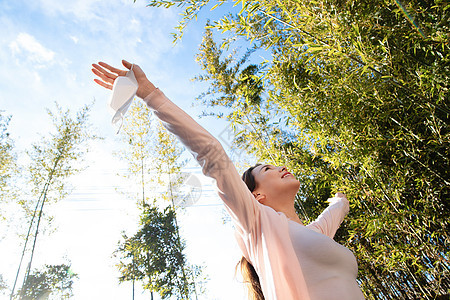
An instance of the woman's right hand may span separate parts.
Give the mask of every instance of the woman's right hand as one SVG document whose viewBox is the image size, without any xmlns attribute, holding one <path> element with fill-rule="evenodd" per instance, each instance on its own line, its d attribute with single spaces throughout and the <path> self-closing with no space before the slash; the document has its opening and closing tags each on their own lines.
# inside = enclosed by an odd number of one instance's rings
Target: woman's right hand
<svg viewBox="0 0 450 300">
<path fill-rule="evenodd" d="M 112 89 L 115 79 L 119 76 L 125 76 L 128 71 L 119 69 L 111 66 L 103 62 L 99 62 L 98 64 L 92 64 L 92 72 L 101 79 L 96 78 L 94 81 L 101 86 L 108 89 Z M 136 94 L 139 97 L 143 99 L 155 90 L 156 88 L 147 78 L 144 72 L 138 65 L 134 65 L 122 59 L 122 63 L 129 71 L 133 65 L 133 71 L 136 79 L 138 83 L 138 88 Z"/>
</svg>

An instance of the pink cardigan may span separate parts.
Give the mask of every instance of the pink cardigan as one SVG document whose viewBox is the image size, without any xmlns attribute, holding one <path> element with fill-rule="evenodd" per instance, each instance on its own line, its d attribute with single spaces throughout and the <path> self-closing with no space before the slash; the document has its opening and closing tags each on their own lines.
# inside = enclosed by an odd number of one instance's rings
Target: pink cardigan
<svg viewBox="0 0 450 300">
<path fill-rule="evenodd" d="M 236 237 L 243 254 L 255 268 L 259 276 L 263 292 L 266 299 L 279 299 L 283 300 L 296 299 L 306 300 L 310 299 L 304 277 L 289 235 L 288 220 L 285 215 L 257 202 L 242 180 L 230 159 L 219 142 L 188 115 L 166 97 L 158 88 L 144 99 L 148 106 L 155 111 L 156 116 L 160 119 L 168 130 L 177 136 L 190 151 L 199 163 L 205 175 L 215 179 L 219 195 L 223 201 L 234 222 L 236 231 Z M 332 237 L 348 210 L 348 202 L 337 200 L 314 222 L 307 227 L 328 235 Z"/>
</svg>

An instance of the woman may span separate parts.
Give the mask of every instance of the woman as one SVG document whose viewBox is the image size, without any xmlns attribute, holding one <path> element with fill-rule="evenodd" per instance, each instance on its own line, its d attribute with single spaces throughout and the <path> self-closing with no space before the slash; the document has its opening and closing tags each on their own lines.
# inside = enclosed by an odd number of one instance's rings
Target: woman
<svg viewBox="0 0 450 300">
<path fill-rule="evenodd" d="M 356 281 L 357 271 L 356 260 L 351 251 L 331 240 L 349 209 L 348 201 L 343 193 L 336 194 L 328 208 L 311 224 L 304 226 L 295 212 L 294 201 L 299 188 L 299 181 L 283 167 L 277 167 L 270 165 L 258 165 L 247 170 L 241 179 L 233 164 L 218 141 L 171 101 L 149 81 L 140 67 L 135 64 L 132 69 L 138 84 L 136 95 L 155 111 L 156 116 L 161 119 L 168 130 L 177 136 L 192 153 L 202 168 L 204 174 L 215 179 L 219 194 L 235 225 L 236 237 L 243 254 L 243 265 L 247 265 L 249 271 L 253 271 L 257 274 L 262 294 L 256 299 L 278 299 L 282 300 L 299 299 L 340 299 L 364 299 Z M 93 81 L 108 89 L 112 89 L 114 82 L 118 76 L 125 76 L 127 71 L 115 68 L 105 63 L 93 64 L 93 72 L 100 78 Z M 133 66 L 128 61 L 121 61 L 128 70 Z"/>
</svg>

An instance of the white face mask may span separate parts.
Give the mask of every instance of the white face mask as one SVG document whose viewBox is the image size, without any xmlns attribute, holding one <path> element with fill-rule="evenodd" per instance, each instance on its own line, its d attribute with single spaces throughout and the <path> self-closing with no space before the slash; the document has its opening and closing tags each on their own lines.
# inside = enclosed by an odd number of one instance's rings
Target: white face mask
<svg viewBox="0 0 450 300">
<path fill-rule="evenodd" d="M 112 124 L 115 125 L 118 121 L 122 121 L 117 132 L 118 134 L 123 124 L 123 118 L 132 102 L 136 93 L 138 86 L 133 70 L 133 64 L 131 68 L 125 76 L 120 76 L 116 78 L 113 85 L 112 94 L 109 105 L 112 110 L 114 114 L 112 120 Z"/>
</svg>

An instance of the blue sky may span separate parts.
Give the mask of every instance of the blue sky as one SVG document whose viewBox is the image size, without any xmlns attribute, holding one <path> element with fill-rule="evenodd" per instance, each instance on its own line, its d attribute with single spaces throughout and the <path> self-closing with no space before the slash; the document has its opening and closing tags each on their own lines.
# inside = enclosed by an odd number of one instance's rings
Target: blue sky
<svg viewBox="0 0 450 300">
<path fill-rule="evenodd" d="M 62 107 L 75 111 L 95 100 L 91 115 L 92 128 L 105 140 L 91 143 L 91 151 L 86 158 L 87 169 L 71 180 L 73 191 L 68 198 L 48 208 L 55 218 L 56 232 L 40 236 L 34 265 L 60 263 L 65 256 L 72 261 L 73 272 L 80 274 L 74 289 L 74 299 L 131 299 L 131 284 L 118 285 L 112 254 L 123 230 L 130 232 L 135 230 L 138 216 L 134 202 L 129 201 L 120 192 L 128 189 L 118 174 L 124 166 L 111 154 L 120 148 L 106 103 L 110 96 L 109 92 L 95 85 L 90 71 L 91 63 L 101 60 L 118 66 L 122 58 L 138 64 L 145 70 L 149 78 L 175 102 L 195 118 L 200 114 L 201 108 L 192 106 L 193 101 L 206 87 L 189 80 L 201 72 L 194 59 L 203 31 L 203 22 L 191 23 L 182 41 L 174 47 L 171 34 L 179 19 L 179 11 L 145 7 L 145 1 L 119 0 L 78 0 L 70 1 L 42 0 L 26 1 L 22 0 L 8 1 L 0 0 L 0 109 L 3 114 L 12 116 L 9 129 L 18 151 L 22 151 L 52 128 L 45 108 L 54 108 L 57 101 Z M 201 200 L 182 214 L 182 228 L 191 262 L 206 266 L 205 273 L 210 277 L 206 287 L 207 293 L 199 299 L 244 299 L 244 294 L 241 286 L 234 276 L 234 266 L 240 257 L 230 224 L 222 225 L 223 209 L 209 180 L 201 176 L 200 171 L 194 162 L 190 162 L 186 170 L 199 178 L 203 187 Z M 20 241 L 12 224 L 0 224 L 0 256 L 4 258 L 0 264 L 0 269 L 4 279 L 11 286 L 18 266 Z M 208 119 L 198 121 L 217 136 L 227 128 L 226 124 Z M 135 299 L 148 299 L 148 294 L 138 290 Z"/>
</svg>

